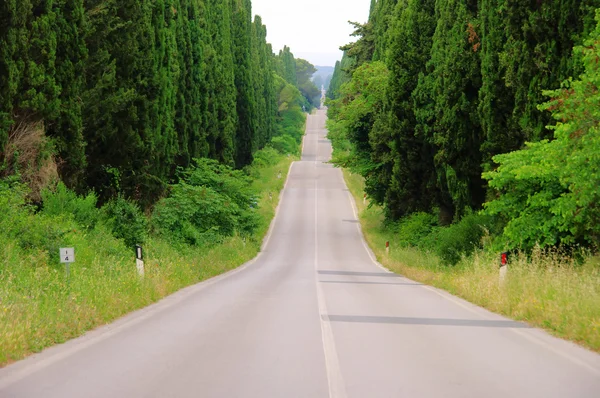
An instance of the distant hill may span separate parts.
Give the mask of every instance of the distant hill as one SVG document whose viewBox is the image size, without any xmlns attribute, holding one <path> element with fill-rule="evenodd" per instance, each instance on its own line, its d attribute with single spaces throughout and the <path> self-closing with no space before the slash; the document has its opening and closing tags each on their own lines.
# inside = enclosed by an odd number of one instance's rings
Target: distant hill
<svg viewBox="0 0 600 398">
<path fill-rule="evenodd" d="M 312 79 L 315 84 L 319 89 L 323 84 L 325 87 L 327 90 L 330 82 L 334 72 L 334 67 L 328 66 L 314 66 L 317 68 L 317 72 L 313 75 Z"/>
</svg>

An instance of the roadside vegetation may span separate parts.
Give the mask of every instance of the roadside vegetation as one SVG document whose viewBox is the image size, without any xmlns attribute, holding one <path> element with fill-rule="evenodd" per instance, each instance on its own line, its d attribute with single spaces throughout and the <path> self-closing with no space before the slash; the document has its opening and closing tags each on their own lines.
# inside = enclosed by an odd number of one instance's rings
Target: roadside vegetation
<svg viewBox="0 0 600 398">
<path fill-rule="evenodd" d="M 578 257 L 556 250 L 536 247 L 530 252 L 515 252 L 511 257 L 506 280 L 502 286 L 499 277 L 500 256 L 491 243 L 491 237 L 485 233 L 479 233 L 480 228 L 475 227 L 477 238 L 472 237 L 472 220 L 450 228 L 436 226 L 435 218 L 427 214 L 417 214 L 398 223 L 392 224 L 386 223 L 383 208 L 372 203 L 363 204 L 364 178 L 344 170 L 345 180 L 356 201 L 361 225 L 366 240 L 380 263 L 389 269 L 416 281 L 440 288 L 490 310 L 547 330 L 557 336 L 574 341 L 600 353 L 600 257 L 584 252 Z M 452 257 L 459 252 L 457 263 L 451 267 L 443 258 L 449 251 Z M 390 242 L 390 251 L 388 256 L 385 250 L 385 242 Z"/>
<path fill-rule="evenodd" d="M 597 110 L 600 90 L 600 17 L 598 1 L 582 1 L 566 9 L 554 4 L 512 3 L 501 0 L 486 1 L 473 8 L 468 1 L 439 1 L 375 2 L 366 25 L 355 24 L 358 41 L 347 46 L 344 58 L 337 66 L 328 95 L 329 136 L 334 146 L 333 163 L 346 169 L 346 179 L 361 208 L 361 222 L 368 241 L 384 265 L 413 279 L 439 287 L 500 313 L 541 327 L 600 352 L 600 178 L 600 117 Z M 508 275 L 503 285 L 499 280 L 500 253 L 508 253 Z M 571 17 L 577 23 L 562 31 L 556 27 Z M 553 32 L 546 34 L 521 34 L 526 20 L 532 32 Z M 369 207 L 361 206 L 363 192 L 367 193 Z M 384 250 L 387 241 L 392 247 L 388 257 Z M 529 51 L 534 48 L 554 51 Z"/>
<path fill-rule="evenodd" d="M 141 2 L 137 0 L 107 1 L 60 0 L 46 1 L 0 2 L 0 264 L 0 366 L 70 338 L 155 301 L 179 289 L 241 265 L 255 256 L 269 225 L 289 166 L 299 153 L 306 113 L 320 104 L 320 91 L 310 80 L 317 69 L 307 61 L 295 58 L 289 46 L 274 54 L 260 16 L 253 16 L 251 1 L 200 2 L 188 0 Z M 58 256 L 59 247 L 75 247 L 75 260 L 68 279 Z M 147 265 L 144 279 L 137 275 L 133 248 L 141 243 Z"/>
<path fill-rule="evenodd" d="M 44 200 L 39 208 L 28 203 L 26 187 L 17 180 L 0 182 L 0 253 L 0 366 L 22 358 L 31 353 L 78 336 L 91 329 L 110 322 L 129 312 L 146 306 L 182 288 L 235 268 L 256 256 L 274 214 L 290 163 L 298 158 L 267 148 L 256 153 L 254 164 L 243 171 L 237 171 L 208 160 L 197 160 L 197 166 L 185 171 L 181 181 L 171 186 L 170 195 L 161 200 L 147 217 L 134 203 L 120 198 L 97 209 L 95 195 L 78 196 L 60 183 L 54 190 L 43 191 Z M 59 262 L 58 247 L 74 247 L 76 262 L 70 266 L 70 275 L 67 279 L 64 265 Z M 143 244 L 146 275 L 141 279 L 136 270 L 134 244 Z"/>
</svg>

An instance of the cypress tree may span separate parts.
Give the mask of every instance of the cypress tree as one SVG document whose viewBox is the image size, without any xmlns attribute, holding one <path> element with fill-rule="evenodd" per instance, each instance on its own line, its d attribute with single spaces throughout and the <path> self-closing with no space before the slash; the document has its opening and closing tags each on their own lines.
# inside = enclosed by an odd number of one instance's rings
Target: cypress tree
<svg viewBox="0 0 600 398">
<path fill-rule="evenodd" d="M 290 47 L 285 46 L 279 53 L 279 60 L 280 58 L 279 69 L 280 67 L 279 73 L 288 83 L 296 87 L 298 86 L 297 76 L 296 71 L 296 65 L 295 61 L 294 56 L 291 52 Z"/>
<path fill-rule="evenodd" d="M 235 137 L 235 165 L 239 168 L 252 163 L 253 144 L 256 128 L 254 94 L 253 74 L 251 60 L 251 13 L 249 0 L 230 0 L 233 13 L 232 26 L 233 49 L 234 59 L 235 84 L 237 91 L 237 127 Z"/>
<path fill-rule="evenodd" d="M 542 90 L 558 87 L 562 81 L 579 73 L 578 65 L 574 63 L 571 55 L 573 46 L 580 43 L 583 36 L 592 29 L 594 10 L 600 6 L 600 0 L 563 0 L 555 2 L 522 2 L 510 0 L 481 0 L 482 39 L 482 63 L 481 67 L 483 80 L 480 96 L 479 112 L 485 137 L 481 150 L 486 167 L 491 167 L 491 159 L 494 155 L 519 149 L 525 141 L 534 141 L 551 136 L 545 128 L 551 121 L 549 115 L 539 110 L 538 105 L 545 101 Z"/>
<path fill-rule="evenodd" d="M 438 198 L 442 222 L 451 222 L 452 216 L 460 217 L 467 208 L 479 208 L 484 200 L 484 185 L 481 175 L 481 156 L 479 150 L 482 140 L 477 111 L 478 94 L 481 84 L 479 54 L 480 43 L 478 33 L 478 22 L 476 18 L 476 2 L 472 0 L 436 0 L 437 27 L 434 34 L 430 60 L 428 64 L 430 72 L 424 83 L 434 104 L 433 113 L 433 125 L 428 134 L 429 141 L 435 148 L 434 160 L 440 193 Z"/>
<path fill-rule="evenodd" d="M 83 135 L 83 120 L 81 102 L 80 97 L 85 86 L 84 75 L 85 65 L 87 61 L 87 50 L 84 39 L 85 31 L 85 24 L 83 0 L 61 0 L 55 2 L 54 8 L 57 15 L 55 29 L 57 42 L 56 49 L 56 81 L 60 88 L 60 92 L 58 96 L 60 107 L 54 121 L 48 124 L 47 134 L 54 138 L 57 154 L 62 160 L 62 166 L 59 170 L 63 180 L 68 186 L 83 190 L 84 172 L 86 163 L 85 154 L 85 141 Z"/>
<path fill-rule="evenodd" d="M 435 0 L 410 0 L 405 4 L 399 2 L 394 13 L 395 18 L 390 35 L 390 47 L 387 61 L 390 76 L 386 97 L 386 111 L 389 115 L 382 115 L 383 119 L 378 122 L 371 135 L 371 140 L 375 149 L 374 157 L 382 163 L 380 181 L 386 181 L 386 175 L 390 177 L 385 198 L 386 210 L 389 218 L 396 219 L 416 211 L 429 211 L 435 203 L 435 174 L 433 162 L 433 148 L 424 135 L 417 133 L 413 94 L 417 86 L 419 74 L 423 73 L 430 54 L 436 23 L 434 10 Z M 389 138 L 391 145 L 384 145 Z"/>
<path fill-rule="evenodd" d="M 375 43 L 375 47 L 373 56 L 373 60 L 377 61 L 378 60 L 384 61 L 387 55 L 386 54 L 389 47 L 389 31 L 393 18 L 395 7 L 398 2 L 406 3 L 406 0 L 378 0 L 376 5 L 374 7 L 369 19 L 374 26 Z"/>
<path fill-rule="evenodd" d="M 237 99 L 237 93 L 235 82 L 232 35 L 232 18 L 231 5 L 230 1 L 212 0 L 207 0 L 207 34 L 209 38 L 206 48 L 206 57 L 208 112 L 206 121 L 207 137 L 209 148 L 208 156 L 228 165 L 234 165 L 234 138 L 236 133 L 237 119 L 236 103 Z"/>
</svg>

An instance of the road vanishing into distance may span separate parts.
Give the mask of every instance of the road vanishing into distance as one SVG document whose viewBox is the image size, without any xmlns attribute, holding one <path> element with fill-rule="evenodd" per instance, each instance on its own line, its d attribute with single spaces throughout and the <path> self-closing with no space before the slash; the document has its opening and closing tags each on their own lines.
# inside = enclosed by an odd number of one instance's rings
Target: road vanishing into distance
<svg viewBox="0 0 600 398">
<path fill-rule="evenodd" d="M 0 397 L 80 398 L 87 397 L 211 397 L 309 398 L 448 397 L 457 398 L 556 397 L 563 398 L 600 397 L 600 356 L 523 324 L 498 316 L 439 290 L 412 281 L 379 267 L 363 240 L 354 207 L 340 170 L 327 164 L 332 148 L 326 137 L 324 110 L 308 117 L 302 160 L 293 164 L 272 229 L 259 258 L 237 270 L 189 288 L 107 326 L 0 370 Z"/>
</svg>

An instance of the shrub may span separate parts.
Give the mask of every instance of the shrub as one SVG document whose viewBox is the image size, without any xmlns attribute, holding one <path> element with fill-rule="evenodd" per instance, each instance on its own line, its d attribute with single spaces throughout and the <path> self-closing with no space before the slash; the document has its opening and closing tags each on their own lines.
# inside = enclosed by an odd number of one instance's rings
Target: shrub
<svg viewBox="0 0 600 398">
<path fill-rule="evenodd" d="M 203 243 L 218 243 L 223 237 L 233 235 L 236 229 L 240 208 L 226 196 L 218 193 L 209 187 L 190 185 L 182 182 L 173 187 L 170 197 L 161 200 L 154 209 L 152 221 L 158 232 L 164 236 L 193 245 L 199 245 Z"/>
<path fill-rule="evenodd" d="M 251 166 L 252 168 L 256 168 L 272 166 L 278 163 L 280 159 L 280 155 L 278 151 L 271 146 L 264 147 L 265 148 L 254 153 L 254 160 Z"/>
<path fill-rule="evenodd" d="M 255 230 L 259 223 L 259 217 L 256 211 L 257 196 L 251 187 L 252 179 L 242 172 L 220 164 L 216 161 L 205 159 L 197 159 L 194 166 L 180 174 L 181 183 L 171 186 L 170 196 L 159 201 L 154 210 L 152 217 L 152 224 L 156 231 L 164 236 L 169 236 L 178 241 L 193 245 L 219 243 L 224 237 L 232 236 L 236 233 L 249 234 Z"/>
<path fill-rule="evenodd" d="M 121 197 L 117 197 L 106 204 L 102 209 L 104 219 L 115 237 L 123 240 L 130 247 L 135 245 L 144 243 L 147 237 L 148 231 L 148 222 L 146 217 L 142 212 L 137 204 Z"/>
<path fill-rule="evenodd" d="M 492 219 L 488 216 L 477 214 L 471 214 L 466 216 L 459 222 L 448 227 L 440 228 L 437 236 L 436 251 L 438 255 L 442 260 L 450 265 L 454 265 L 459 262 L 462 256 L 467 256 L 473 253 L 475 249 L 482 246 L 482 239 L 489 230 Z"/>
<path fill-rule="evenodd" d="M 437 217 L 431 214 L 421 212 L 414 213 L 403 219 L 396 225 L 397 234 L 401 244 L 424 248 L 430 248 L 430 237 L 434 231 L 434 229 L 437 225 Z"/>
<path fill-rule="evenodd" d="M 281 154 L 298 154 L 298 144 L 294 138 L 289 135 L 283 135 L 285 136 L 274 137 L 271 141 L 271 146 Z"/>
<path fill-rule="evenodd" d="M 95 194 L 91 193 L 84 197 L 79 196 L 74 192 L 70 190 L 60 181 L 57 186 L 52 190 L 46 189 L 42 191 L 43 213 L 50 216 L 67 215 L 72 215 L 75 220 L 79 225 L 88 229 L 93 229 L 100 218 L 100 213 L 96 206 L 97 202 L 97 198 Z"/>
<path fill-rule="evenodd" d="M 10 242 L 14 242 L 23 249 L 36 251 L 43 250 L 51 254 L 56 253 L 62 243 L 62 238 L 76 227 L 71 217 L 41 214 L 34 214 L 34 208 L 28 203 L 27 198 L 30 191 L 18 178 L 0 180 L 0 218 L 0 239 Z"/>
</svg>

